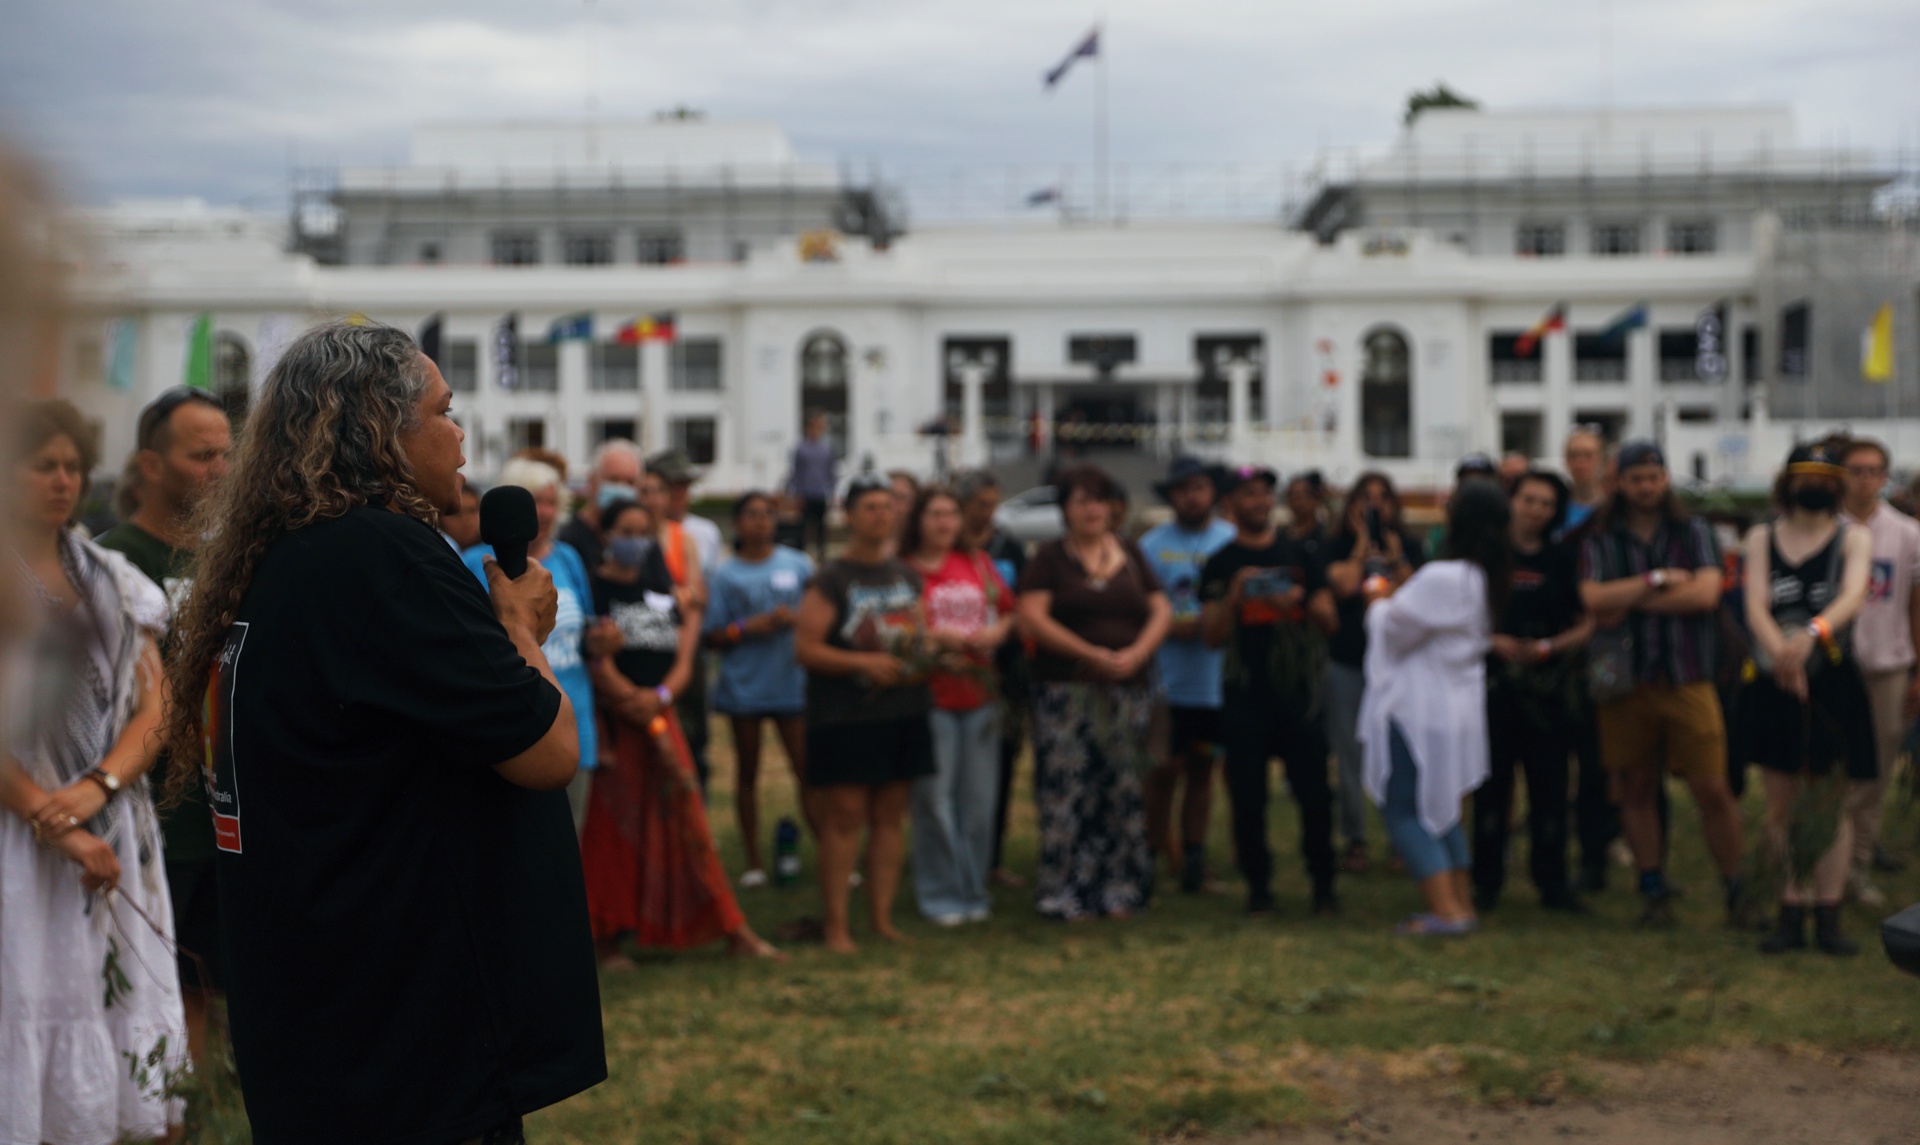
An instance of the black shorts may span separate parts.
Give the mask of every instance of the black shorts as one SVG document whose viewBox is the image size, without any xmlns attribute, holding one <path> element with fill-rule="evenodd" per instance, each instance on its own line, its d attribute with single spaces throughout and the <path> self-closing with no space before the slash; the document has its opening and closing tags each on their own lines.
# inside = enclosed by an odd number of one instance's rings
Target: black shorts
<svg viewBox="0 0 1920 1145">
<path fill-rule="evenodd" d="M 1169 705 L 1169 749 L 1175 753 L 1185 753 L 1190 747 L 1203 746 L 1216 749 L 1221 742 L 1220 709 Z"/>
<path fill-rule="evenodd" d="M 935 773 L 931 727 L 927 715 L 894 720 L 834 725 L 821 727 L 810 723 L 807 729 L 807 761 L 805 783 L 810 787 L 849 785 L 874 786 L 917 779 Z"/>
<path fill-rule="evenodd" d="M 218 991 L 225 989 L 221 953 L 215 859 L 197 860 L 166 860 L 165 867 L 172 904 L 178 969 L 182 987 L 189 990 Z"/>
</svg>

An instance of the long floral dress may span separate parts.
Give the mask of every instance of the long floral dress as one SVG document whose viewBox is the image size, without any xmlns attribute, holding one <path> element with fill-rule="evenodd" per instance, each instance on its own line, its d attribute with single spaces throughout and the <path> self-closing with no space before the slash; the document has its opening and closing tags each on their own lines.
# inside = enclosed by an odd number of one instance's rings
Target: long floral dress
<svg viewBox="0 0 1920 1145">
<path fill-rule="evenodd" d="M 109 893 L 84 891 L 74 862 L 35 844 L 29 824 L 18 815 L 0 812 L 0 1141 L 93 1145 L 162 1137 L 183 1112 L 164 1092 L 187 1068 L 185 1031 L 159 825 L 145 781 L 130 784 L 84 827 L 111 845 L 122 869 L 119 886 Z M 42 589 L 39 637 L 30 663 L 8 665 L 8 750 L 28 776 L 45 790 L 67 786 L 98 764 L 123 732 L 140 695 L 139 662 L 142 639 L 164 627 L 167 609 L 161 591 L 122 557 L 68 534 L 61 541 L 61 559 L 84 599 L 65 616 Z"/>
</svg>

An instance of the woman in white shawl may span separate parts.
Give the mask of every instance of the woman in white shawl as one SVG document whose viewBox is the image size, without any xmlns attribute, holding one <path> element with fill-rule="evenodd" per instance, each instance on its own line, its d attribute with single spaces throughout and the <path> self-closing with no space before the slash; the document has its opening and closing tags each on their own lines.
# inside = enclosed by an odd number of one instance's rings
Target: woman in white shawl
<svg viewBox="0 0 1920 1145">
<path fill-rule="evenodd" d="M 93 462 L 91 435 L 74 407 L 54 400 L 11 410 L 8 430 L 16 435 L 10 553 L 30 617 L 29 664 L 10 666 L 5 749 L 13 766 L 0 793 L 0 1044 L 0 1141 L 90 1145 L 169 1136 L 184 1110 L 167 1092 L 186 1070 L 187 1051 L 159 829 L 144 776 L 156 757 L 164 685 L 154 638 L 166 620 L 166 603 L 159 590 L 122 557 L 83 540 L 69 527 Z"/>
<path fill-rule="evenodd" d="M 1399 924 L 1400 934 L 1460 937 L 1478 927 L 1471 898 L 1469 849 L 1461 823 L 1463 799 L 1484 781 L 1490 768 L 1485 703 L 1485 666 L 1492 626 L 1511 581 L 1512 558 L 1508 534 L 1509 504 L 1497 482 L 1472 479 L 1459 488 L 1450 502 L 1448 536 L 1440 559 L 1426 564 L 1396 592 L 1383 577 L 1368 581 L 1366 688 L 1360 719 L 1366 789 L 1381 811 L 1395 848 L 1422 891 L 1428 909 Z"/>
</svg>

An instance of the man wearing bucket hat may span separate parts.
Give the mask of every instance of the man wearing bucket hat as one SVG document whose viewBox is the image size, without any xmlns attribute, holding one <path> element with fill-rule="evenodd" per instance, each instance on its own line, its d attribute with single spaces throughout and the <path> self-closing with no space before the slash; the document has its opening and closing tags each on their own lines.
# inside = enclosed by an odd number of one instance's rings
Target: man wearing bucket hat
<svg viewBox="0 0 1920 1145">
<path fill-rule="evenodd" d="M 1590 680 L 1596 702 L 1602 759 L 1621 810 L 1622 830 L 1635 857 L 1644 904 L 1641 925 L 1661 927 L 1672 925 L 1672 893 L 1662 868 L 1665 853 L 1656 797 L 1668 772 L 1686 780 L 1698 806 L 1708 847 L 1725 881 L 1730 921 L 1738 908 L 1743 845 L 1738 808 L 1725 776 L 1726 730 L 1716 688 L 1717 618 L 1722 586 L 1721 562 L 1711 529 L 1704 520 L 1687 512 L 1673 492 L 1663 453 L 1650 441 L 1623 444 L 1618 456 L 1616 492 L 1598 512 L 1581 548 L 1582 603 L 1594 614 L 1599 628 L 1590 647 Z"/>
<path fill-rule="evenodd" d="M 1144 557 L 1165 588 L 1172 610 L 1172 626 L 1156 657 L 1166 696 L 1164 725 L 1169 729 L 1166 755 L 1148 777 L 1145 787 L 1149 841 L 1175 865 L 1182 889 L 1190 893 L 1204 888 L 1206 843 L 1215 761 L 1219 751 L 1222 652 L 1203 641 L 1200 578 L 1207 560 L 1234 537 L 1234 527 L 1213 515 L 1217 479 L 1215 470 L 1194 457 L 1178 457 L 1171 462 L 1165 479 L 1154 484 L 1155 493 L 1172 508 L 1175 518 L 1146 532 L 1138 542 Z M 1173 804 L 1183 776 L 1185 792 L 1177 827 L 1180 838 L 1176 849 Z"/>
</svg>

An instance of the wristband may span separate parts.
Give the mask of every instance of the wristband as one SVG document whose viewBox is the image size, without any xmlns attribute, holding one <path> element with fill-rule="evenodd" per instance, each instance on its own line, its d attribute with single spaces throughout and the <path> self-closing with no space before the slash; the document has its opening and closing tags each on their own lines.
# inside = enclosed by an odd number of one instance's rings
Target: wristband
<svg viewBox="0 0 1920 1145">
<path fill-rule="evenodd" d="M 663 706 L 672 706 L 674 699 L 674 695 L 671 689 L 663 684 L 656 687 L 654 691 Z"/>
<path fill-rule="evenodd" d="M 744 626 L 742 622 L 737 621 L 729 624 L 727 630 L 730 639 L 735 643 L 741 642 L 744 638 Z"/>
<path fill-rule="evenodd" d="M 1833 638 L 1832 625 L 1823 617 L 1815 617 L 1807 626 L 1807 631 L 1822 645 L 1831 645 Z"/>
<path fill-rule="evenodd" d="M 1365 579 L 1361 585 L 1363 594 L 1376 594 L 1383 595 L 1389 592 L 1391 588 L 1391 582 L 1384 576 L 1376 574 Z"/>
<path fill-rule="evenodd" d="M 664 735 L 668 729 L 668 722 L 664 716 L 656 716 L 649 724 L 649 733 L 657 736 Z"/>
</svg>

